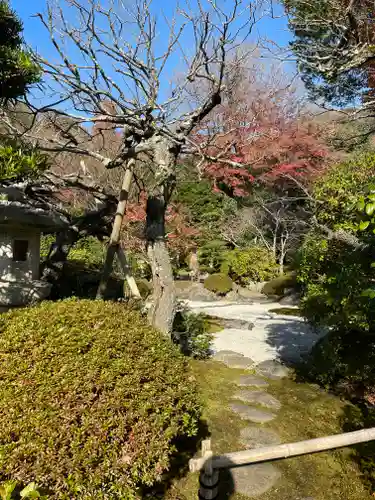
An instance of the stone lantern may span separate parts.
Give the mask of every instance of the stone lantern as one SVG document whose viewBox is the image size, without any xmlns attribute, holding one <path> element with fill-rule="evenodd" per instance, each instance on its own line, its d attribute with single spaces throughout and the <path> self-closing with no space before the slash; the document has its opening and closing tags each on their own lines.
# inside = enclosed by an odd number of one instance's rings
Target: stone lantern
<svg viewBox="0 0 375 500">
<path fill-rule="evenodd" d="M 40 280 L 40 244 L 41 234 L 55 233 L 67 227 L 68 221 L 60 214 L 31 203 L 22 191 L 16 187 L 0 187 L 0 312 L 16 306 L 23 306 L 47 298 L 51 289 L 51 284 Z"/>
</svg>

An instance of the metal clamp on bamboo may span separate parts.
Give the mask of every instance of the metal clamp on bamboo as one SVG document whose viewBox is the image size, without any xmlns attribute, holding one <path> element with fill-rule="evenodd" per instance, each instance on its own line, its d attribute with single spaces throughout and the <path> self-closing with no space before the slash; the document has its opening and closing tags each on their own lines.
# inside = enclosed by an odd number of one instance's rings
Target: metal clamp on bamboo
<svg viewBox="0 0 375 500">
<path fill-rule="evenodd" d="M 202 443 L 202 460 L 204 460 L 204 465 L 202 469 L 201 468 L 199 483 L 200 481 L 199 495 L 199 499 L 204 500 L 213 500 L 217 498 L 219 489 L 219 471 L 212 468 L 212 459 L 213 453 L 211 450 L 211 440 L 204 440 Z"/>
</svg>

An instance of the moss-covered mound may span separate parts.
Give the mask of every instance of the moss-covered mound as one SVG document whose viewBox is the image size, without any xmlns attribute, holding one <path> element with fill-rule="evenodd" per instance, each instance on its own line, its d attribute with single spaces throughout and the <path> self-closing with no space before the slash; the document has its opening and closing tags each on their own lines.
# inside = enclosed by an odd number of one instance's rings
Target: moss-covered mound
<svg viewBox="0 0 375 500">
<path fill-rule="evenodd" d="M 192 378 L 185 360 L 174 345 L 145 323 L 138 313 L 118 303 L 71 299 L 55 303 L 46 302 L 36 307 L 16 310 L 0 316 L 0 482 L 9 479 L 19 480 L 23 485 L 33 481 L 48 491 L 49 498 L 68 499 L 114 499 L 135 498 L 137 487 L 156 483 L 168 468 L 176 439 L 184 435 L 194 435 L 197 430 L 199 408 Z"/>
<path fill-rule="evenodd" d="M 294 273 L 288 273 L 273 279 L 264 285 L 262 289 L 262 293 L 268 296 L 283 296 L 286 289 L 293 288 L 297 286 L 297 282 L 296 277 Z"/>
<path fill-rule="evenodd" d="M 224 274 L 217 273 L 219 274 L 213 274 L 206 278 L 204 282 L 204 286 L 206 289 L 219 295 L 224 295 L 231 291 L 233 287 L 233 282 L 230 277 Z"/>
</svg>

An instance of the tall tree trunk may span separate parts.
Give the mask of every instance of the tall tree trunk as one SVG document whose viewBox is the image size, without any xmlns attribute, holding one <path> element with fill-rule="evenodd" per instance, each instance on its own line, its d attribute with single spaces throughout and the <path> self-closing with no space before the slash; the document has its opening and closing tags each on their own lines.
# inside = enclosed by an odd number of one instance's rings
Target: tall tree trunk
<svg viewBox="0 0 375 500">
<path fill-rule="evenodd" d="M 149 319 L 152 325 L 167 335 L 171 335 L 174 320 L 176 303 L 172 266 L 165 240 L 165 214 L 166 206 L 164 195 L 149 196 L 147 203 L 146 237 L 147 241 L 147 250 L 152 271 L 153 287 L 153 296 L 152 304 L 149 311 Z"/>
<path fill-rule="evenodd" d="M 131 274 L 129 266 L 127 265 L 125 256 L 120 247 L 120 236 L 122 224 L 126 209 L 133 173 L 133 169 L 135 161 L 132 158 L 128 163 L 126 172 L 125 172 L 121 189 L 117 208 L 113 224 L 112 231 L 108 245 L 102 276 L 97 292 L 96 298 L 101 299 L 105 298 L 108 282 L 112 271 L 114 258 L 117 253 L 119 258 L 119 259 L 125 274 L 124 276 L 128 283 L 132 294 L 137 298 L 141 297 L 135 281 Z"/>
<path fill-rule="evenodd" d="M 283 232 L 281 235 L 280 244 L 279 267 L 279 274 L 282 275 L 284 274 L 284 262 L 286 254 L 286 249 L 287 237 L 286 237 Z"/>
<path fill-rule="evenodd" d="M 272 252 L 276 263 L 277 257 L 277 242 L 279 225 L 278 220 L 276 220 L 275 225 L 273 239 Z"/>
</svg>

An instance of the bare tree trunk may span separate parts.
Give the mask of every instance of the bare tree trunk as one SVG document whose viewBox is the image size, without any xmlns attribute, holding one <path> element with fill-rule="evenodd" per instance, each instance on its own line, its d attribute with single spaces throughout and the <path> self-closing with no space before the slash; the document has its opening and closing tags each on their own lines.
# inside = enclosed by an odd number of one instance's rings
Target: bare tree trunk
<svg viewBox="0 0 375 500">
<path fill-rule="evenodd" d="M 273 239 L 272 251 L 275 262 L 277 259 L 277 244 L 278 230 L 279 226 L 278 219 L 277 221 L 276 219 L 274 232 Z"/>
<path fill-rule="evenodd" d="M 152 271 L 153 287 L 153 299 L 149 314 L 150 323 L 165 334 L 170 335 L 172 331 L 176 305 L 174 284 L 172 267 L 169 254 L 165 240 L 165 212 L 166 206 L 163 194 L 156 196 L 149 196 L 147 203 L 147 215 L 146 228 L 147 250 Z"/>
<path fill-rule="evenodd" d="M 284 274 L 284 261 L 286 253 L 286 250 L 287 236 L 284 235 L 284 233 L 281 234 L 280 242 L 280 246 L 279 265 L 279 274 L 282 275 Z"/>
<path fill-rule="evenodd" d="M 130 290 L 135 296 L 139 298 L 140 294 L 134 278 L 131 276 L 130 269 L 126 262 L 125 253 L 120 256 L 119 249 L 121 228 L 126 209 L 133 173 L 134 161 L 132 158 L 128 163 L 126 172 L 125 172 L 121 189 L 117 208 L 113 224 L 112 231 L 108 245 L 105 262 L 103 268 L 102 278 L 98 287 L 96 298 L 101 300 L 105 297 L 109 279 L 112 271 L 114 258 L 117 252 L 121 264 L 124 270 L 125 278 L 129 285 Z"/>
</svg>

